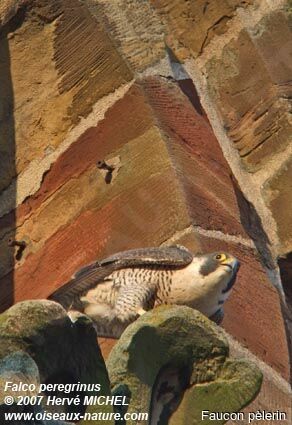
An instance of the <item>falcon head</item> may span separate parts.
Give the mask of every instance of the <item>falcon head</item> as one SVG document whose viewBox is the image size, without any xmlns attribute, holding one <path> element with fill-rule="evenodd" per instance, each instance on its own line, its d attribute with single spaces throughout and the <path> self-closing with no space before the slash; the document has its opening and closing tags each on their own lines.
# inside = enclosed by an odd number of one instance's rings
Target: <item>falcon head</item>
<svg viewBox="0 0 292 425">
<path fill-rule="evenodd" d="M 239 261 L 235 257 L 231 255 L 226 252 L 214 252 L 216 253 L 206 254 L 201 257 L 202 261 L 200 265 L 199 273 L 207 280 L 214 281 L 218 282 L 218 283 L 221 288 L 222 294 L 227 294 L 231 289 L 235 282 L 236 275 L 239 269 L 240 265 Z"/>
<path fill-rule="evenodd" d="M 189 272 L 193 277 L 193 284 L 188 285 L 187 294 L 188 300 L 184 303 L 200 311 L 208 317 L 210 317 L 219 312 L 223 313 L 223 306 L 228 297 L 235 282 L 237 272 L 239 268 L 239 261 L 233 256 L 225 252 L 213 252 L 215 253 L 194 256 L 192 262 L 188 268 Z M 186 298 L 185 292 L 183 295 Z"/>
</svg>

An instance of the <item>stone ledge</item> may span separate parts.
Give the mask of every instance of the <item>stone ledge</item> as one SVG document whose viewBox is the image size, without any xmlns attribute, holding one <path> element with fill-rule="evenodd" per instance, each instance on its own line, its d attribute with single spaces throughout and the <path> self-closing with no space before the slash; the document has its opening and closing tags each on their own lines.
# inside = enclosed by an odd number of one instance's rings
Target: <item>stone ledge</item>
<svg viewBox="0 0 292 425">
<path fill-rule="evenodd" d="M 196 311 L 187 307 L 177 306 L 163 306 L 146 313 L 126 329 L 119 340 L 110 353 L 107 363 L 113 393 L 127 395 L 130 401 L 128 412 L 144 412 L 150 410 L 150 422 L 157 423 L 160 417 L 163 423 L 167 423 L 167 418 L 173 413 L 169 424 L 182 425 L 186 423 L 204 424 L 201 418 L 201 410 L 220 411 L 237 411 L 250 402 L 260 390 L 262 376 L 258 369 L 250 362 L 228 359 L 229 347 L 222 330 Z M 218 425 L 224 422 L 216 421 Z"/>
</svg>

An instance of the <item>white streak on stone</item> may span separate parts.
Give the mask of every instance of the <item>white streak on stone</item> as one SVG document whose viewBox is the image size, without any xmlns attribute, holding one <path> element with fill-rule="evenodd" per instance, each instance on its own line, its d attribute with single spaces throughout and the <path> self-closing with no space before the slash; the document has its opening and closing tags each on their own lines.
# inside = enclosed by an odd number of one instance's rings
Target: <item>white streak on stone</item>
<svg viewBox="0 0 292 425">
<path fill-rule="evenodd" d="M 67 136 L 61 144 L 53 151 L 49 154 L 31 161 L 28 167 L 19 175 L 12 182 L 8 188 L 1 193 L 0 198 L 0 217 L 8 213 L 19 205 L 28 197 L 37 192 L 41 185 L 44 173 L 49 170 L 53 163 L 57 160 L 60 155 L 68 149 L 70 145 L 76 141 L 85 131 L 91 127 L 95 127 L 99 121 L 103 120 L 106 112 L 113 104 L 123 97 L 130 88 L 134 82 L 134 79 L 132 81 L 120 87 L 112 93 L 102 98 L 93 106 L 93 110 L 86 118 L 82 118 L 78 125 L 69 131 Z"/>
<path fill-rule="evenodd" d="M 223 233 L 223 232 L 216 230 L 206 230 L 199 226 L 194 225 L 190 225 L 190 226 L 182 230 L 176 232 L 173 236 L 162 243 L 161 246 L 168 246 L 176 243 L 180 238 L 185 236 L 194 232 L 203 236 L 236 244 L 240 244 L 246 247 L 254 249 L 255 245 L 251 239 L 246 239 L 241 236 L 237 236 Z"/>
</svg>

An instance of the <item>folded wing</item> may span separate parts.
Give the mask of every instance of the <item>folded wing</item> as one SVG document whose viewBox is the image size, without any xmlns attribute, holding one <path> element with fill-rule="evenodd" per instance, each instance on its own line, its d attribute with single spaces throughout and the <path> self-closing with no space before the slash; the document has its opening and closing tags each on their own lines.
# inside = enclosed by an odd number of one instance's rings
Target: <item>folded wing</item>
<svg viewBox="0 0 292 425">
<path fill-rule="evenodd" d="M 90 289 L 94 287 L 108 276 L 115 271 L 123 268 L 136 267 L 141 267 L 149 265 L 155 265 L 159 267 L 181 268 L 191 263 L 193 256 L 191 252 L 182 246 L 176 245 L 177 246 L 163 247 L 143 248 L 125 251 L 117 253 L 101 261 L 97 261 L 82 268 L 75 274 L 72 277 L 68 282 L 63 285 L 48 298 L 58 302 L 68 309 L 83 295 Z"/>
</svg>

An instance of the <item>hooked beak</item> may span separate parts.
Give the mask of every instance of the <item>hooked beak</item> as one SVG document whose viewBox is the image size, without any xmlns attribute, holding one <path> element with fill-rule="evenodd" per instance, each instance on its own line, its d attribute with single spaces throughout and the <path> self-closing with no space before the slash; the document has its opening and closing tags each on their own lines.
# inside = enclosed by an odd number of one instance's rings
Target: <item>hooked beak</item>
<svg viewBox="0 0 292 425">
<path fill-rule="evenodd" d="M 236 274 L 240 266 L 240 262 L 235 258 L 233 257 L 229 257 L 221 263 L 222 265 L 226 266 L 235 274 Z"/>
</svg>

